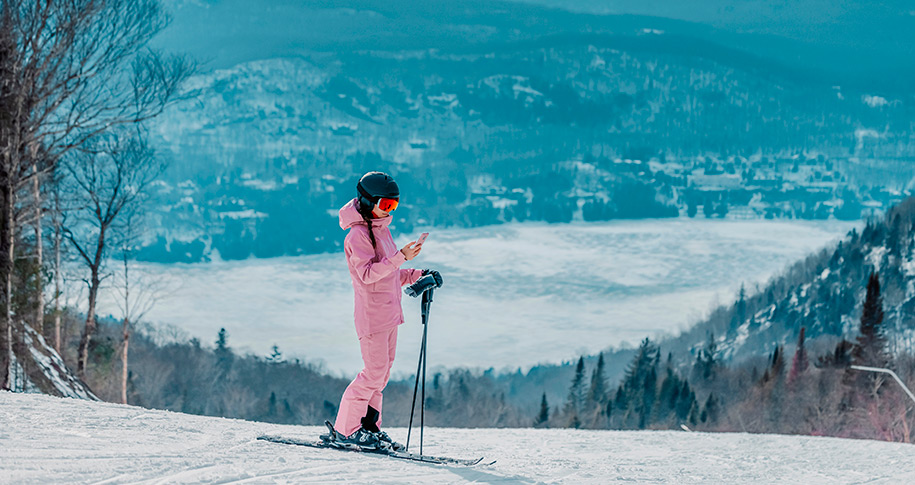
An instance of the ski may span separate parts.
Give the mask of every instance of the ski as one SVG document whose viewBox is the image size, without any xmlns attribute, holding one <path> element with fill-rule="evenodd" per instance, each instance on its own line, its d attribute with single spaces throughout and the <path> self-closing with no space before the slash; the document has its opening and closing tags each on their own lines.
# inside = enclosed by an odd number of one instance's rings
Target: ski
<svg viewBox="0 0 915 485">
<path fill-rule="evenodd" d="M 357 445 L 330 442 L 330 435 L 322 435 L 322 440 L 305 440 L 273 435 L 264 435 L 257 438 L 259 440 L 282 444 L 339 450 L 374 454 L 394 458 L 435 464 L 463 466 L 474 466 L 483 462 L 483 457 L 472 459 L 462 459 L 447 457 L 423 455 L 408 452 L 385 449 L 365 449 Z M 496 462 L 492 461 L 484 464 L 490 465 Z"/>
</svg>

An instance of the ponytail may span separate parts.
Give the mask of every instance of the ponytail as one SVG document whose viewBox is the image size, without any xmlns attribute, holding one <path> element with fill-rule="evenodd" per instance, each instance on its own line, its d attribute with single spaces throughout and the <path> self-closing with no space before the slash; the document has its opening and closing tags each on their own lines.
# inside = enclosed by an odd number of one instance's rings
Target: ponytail
<svg viewBox="0 0 915 485">
<path fill-rule="evenodd" d="M 368 231 L 369 236 L 373 247 L 373 249 L 377 249 L 375 237 L 373 231 L 373 227 L 371 213 L 372 208 L 363 203 L 364 198 L 360 197 L 358 202 L 359 204 L 358 211 L 363 218 L 366 223 Z"/>
<path fill-rule="evenodd" d="M 376 242 L 375 237 L 373 233 L 373 228 L 372 219 L 368 216 L 366 214 L 362 214 L 363 218 L 366 222 L 368 229 L 369 236 L 374 250 L 376 248 Z"/>
</svg>

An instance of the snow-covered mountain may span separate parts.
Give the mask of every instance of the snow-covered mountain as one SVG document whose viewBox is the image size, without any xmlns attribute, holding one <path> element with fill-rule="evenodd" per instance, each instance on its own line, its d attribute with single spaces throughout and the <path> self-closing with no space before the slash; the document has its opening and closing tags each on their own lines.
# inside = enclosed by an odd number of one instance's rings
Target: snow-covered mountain
<svg viewBox="0 0 915 485">
<path fill-rule="evenodd" d="M 195 170 L 201 177 L 224 173 L 227 167 L 269 178 L 307 173 L 303 163 L 343 158 L 356 152 L 371 153 L 400 166 L 451 156 L 458 148 L 474 152 L 474 166 L 484 172 L 507 157 L 525 159 L 523 152 L 544 150 L 546 143 L 574 152 L 567 144 L 575 141 L 581 154 L 589 144 L 606 156 L 637 158 L 640 150 L 650 157 L 717 153 L 723 155 L 812 147 L 826 155 L 843 155 L 856 144 L 856 128 L 874 128 L 877 136 L 898 142 L 897 153 L 906 155 L 908 139 L 897 132 L 910 129 L 905 109 L 911 98 L 884 98 L 879 107 L 867 102 L 865 93 L 815 84 L 769 63 L 723 47 L 667 37 L 576 35 L 545 38 L 520 44 L 492 45 L 456 52 L 364 52 L 331 56 L 307 52 L 294 57 L 255 60 L 200 75 L 187 86 L 192 102 L 180 104 L 156 121 L 157 142 L 181 163 L 180 172 Z"/>
<path fill-rule="evenodd" d="M 152 138 L 171 168 L 156 195 L 158 240 L 142 258 L 156 262 L 201 261 L 218 254 L 225 259 L 317 253 L 337 249 L 335 210 L 351 197 L 356 176 L 372 169 L 392 172 L 406 197 L 397 215 L 404 225 L 473 226 L 528 220 L 555 222 L 696 215 L 701 207 L 705 217 L 769 217 L 858 219 L 863 211 L 882 210 L 911 192 L 912 166 L 906 159 L 914 153 L 908 98 L 890 99 L 800 81 L 726 48 L 662 38 L 598 36 L 581 34 L 455 52 L 367 52 L 251 61 L 195 77 L 188 85 L 189 102 L 176 105 L 155 121 Z M 175 241 L 193 241 L 197 248 L 173 247 Z M 321 208 L 303 214 L 303 207 Z"/>
<path fill-rule="evenodd" d="M 554 222 L 685 216 L 721 216 L 858 219 L 862 213 L 884 210 L 913 191 L 911 93 L 878 89 L 873 83 L 849 84 L 813 71 L 801 58 L 821 58 L 752 33 L 730 33 L 678 20 L 627 15 L 588 15 L 527 4 L 483 0 L 439 2 L 361 0 L 311 1 L 269 0 L 255 3 L 239 0 L 195 1 L 171 0 L 175 21 L 156 40 L 165 49 L 190 53 L 204 61 L 201 73 L 187 85 L 188 102 L 172 107 L 152 125 L 154 146 L 172 163 L 157 195 L 156 231 L 141 259 L 158 262 L 187 262 L 320 253 L 337 249 L 335 210 L 352 196 L 355 178 L 371 169 L 392 172 L 405 196 L 398 215 L 403 225 L 476 226 L 527 220 Z"/>
<path fill-rule="evenodd" d="M 735 37 L 742 48 L 759 54 L 781 58 L 784 62 L 818 68 L 871 84 L 903 86 L 913 71 L 912 55 L 915 48 L 915 10 L 909 0 L 862 0 L 851 2 L 828 0 L 796 0 L 788 2 L 765 0 L 704 0 L 700 2 L 684 2 L 677 0 L 657 0 L 649 2 L 634 0 L 513 0 L 521 3 L 536 4 L 581 12 L 612 15 L 649 15 L 692 22 L 713 27 L 720 32 L 741 33 L 747 38 Z"/>
<path fill-rule="evenodd" d="M 815 437 L 674 432 L 624 432 L 557 429 L 425 429 L 424 453 L 462 457 L 485 456 L 493 465 L 470 468 L 422 464 L 372 456 L 275 444 L 256 440 L 262 433 L 304 438 L 317 437 L 322 428 L 270 424 L 150 410 L 135 407 L 37 395 L 0 393 L 0 481 L 8 483 L 269 483 L 604 483 L 623 481 L 658 483 L 912 483 L 915 479 L 911 445 L 892 443 Z M 389 429 L 395 440 L 405 439 L 405 429 Z"/>
<path fill-rule="evenodd" d="M 526 40 L 560 32 L 609 32 L 626 34 L 647 31 L 696 38 L 733 47 L 792 66 L 829 73 L 836 85 L 852 81 L 871 86 L 888 86 L 904 89 L 913 71 L 913 7 L 909 0 L 863 0 L 854 2 L 825 0 L 795 0 L 790 2 L 762 0 L 709 0 L 686 3 L 676 0 L 515 0 L 511 2 L 492 0 L 435 1 L 399 0 L 264 0 L 254 3 L 241 0 L 165 0 L 174 13 L 174 26 L 159 40 L 164 46 L 188 49 L 212 62 L 218 68 L 257 58 L 295 54 L 304 49 L 331 52 L 366 50 L 444 49 L 485 43 Z"/>
</svg>

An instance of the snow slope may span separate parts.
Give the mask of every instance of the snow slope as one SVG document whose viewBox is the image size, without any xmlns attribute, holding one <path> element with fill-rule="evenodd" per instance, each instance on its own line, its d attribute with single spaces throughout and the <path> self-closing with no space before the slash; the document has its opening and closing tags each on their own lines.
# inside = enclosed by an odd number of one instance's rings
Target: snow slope
<svg viewBox="0 0 915 485">
<path fill-rule="evenodd" d="M 265 433 L 304 437 L 317 436 L 320 428 L 269 424 L 151 410 L 135 407 L 37 395 L 0 393 L 0 483 L 308 483 L 604 483 L 622 481 L 661 483 L 915 483 L 915 448 L 906 444 L 792 436 L 671 432 L 633 432 L 513 429 L 426 429 L 425 453 L 465 457 L 484 455 L 497 461 L 495 465 L 466 468 L 439 466 L 343 452 L 302 448 L 257 441 L 256 436 Z M 404 429 L 391 429 L 394 439 L 404 439 Z"/>
<path fill-rule="evenodd" d="M 29 326 L 20 326 L 23 347 L 29 351 L 21 354 L 15 352 L 12 356 L 12 382 L 11 389 L 32 392 L 43 393 L 56 396 L 93 400 L 98 400 L 91 390 L 70 371 L 57 352 L 45 341 L 44 337 Z"/>
</svg>

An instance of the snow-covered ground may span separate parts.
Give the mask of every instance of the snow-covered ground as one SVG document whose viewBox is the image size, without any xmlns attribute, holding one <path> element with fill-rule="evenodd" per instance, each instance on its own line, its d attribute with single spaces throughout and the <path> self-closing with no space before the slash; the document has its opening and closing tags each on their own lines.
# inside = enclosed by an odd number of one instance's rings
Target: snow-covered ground
<svg viewBox="0 0 915 485">
<path fill-rule="evenodd" d="M 512 429 L 426 429 L 425 453 L 465 457 L 484 456 L 496 464 L 469 468 L 423 464 L 375 456 L 281 445 L 255 440 L 263 432 L 306 438 L 319 435 L 320 428 L 270 424 L 197 416 L 118 405 L 36 395 L 0 392 L 0 483 L 331 483 L 609 483 L 613 482 L 751 484 L 770 483 L 834 484 L 839 483 L 915 483 L 915 448 L 907 444 L 792 436 L 671 432 L 636 432 Z M 404 429 L 391 429 L 394 439 L 403 439 Z"/>
<path fill-rule="evenodd" d="M 623 342 L 637 344 L 643 337 L 676 332 L 700 319 L 715 303 L 731 301 L 743 282 L 751 288 L 804 256 L 843 236 L 856 224 L 836 221 L 753 221 L 672 219 L 562 224 L 523 223 L 468 229 L 432 230 L 421 256 L 404 266 L 440 269 L 446 285 L 435 294 L 429 333 L 429 362 L 430 366 L 521 367 L 576 358 L 581 353 L 593 353 Z M 325 361 L 330 371 L 357 372 L 362 364 L 353 326 L 352 286 L 342 253 L 334 254 L 187 265 L 144 265 L 142 269 L 165 277 L 175 291 L 161 298 L 146 319 L 175 326 L 211 345 L 221 327 L 226 327 L 233 349 L 267 355 L 274 343 L 288 357 Z M 401 327 L 395 375 L 412 373 L 421 338 L 419 301 L 404 296 L 405 326 Z M 104 293 L 98 312 L 117 314 L 114 292 Z M 394 235 L 399 245 L 405 244 L 422 231 Z"/>
</svg>

